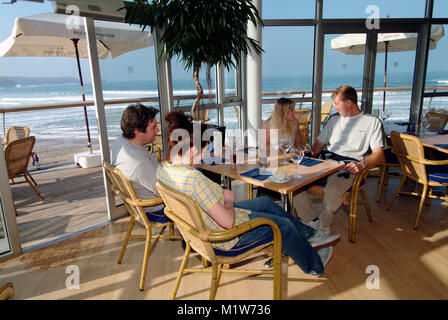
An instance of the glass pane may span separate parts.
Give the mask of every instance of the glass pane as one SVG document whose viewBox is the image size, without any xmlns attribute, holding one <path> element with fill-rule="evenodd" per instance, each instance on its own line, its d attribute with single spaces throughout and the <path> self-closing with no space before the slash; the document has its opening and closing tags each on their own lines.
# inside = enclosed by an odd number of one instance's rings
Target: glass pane
<svg viewBox="0 0 448 320">
<path fill-rule="evenodd" d="M 192 107 L 197 94 L 197 90 L 193 78 L 193 70 L 185 70 L 182 63 L 175 57 L 171 60 L 172 72 L 173 93 L 175 101 L 175 107 Z M 211 94 L 211 98 L 203 98 L 201 103 L 203 104 L 216 103 L 215 88 L 215 67 L 210 68 L 209 81 L 207 79 L 207 73 L 205 67 L 202 67 L 199 73 L 199 80 L 204 92 L 204 97 Z"/>
<path fill-rule="evenodd" d="M 305 89 L 309 93 L 312 87 L 313 58 L 314 38 L 314 27 L 265 27 L 263 31 L 263 48 L 265 51 L 262 58 L 262 71 L 263 77 L 262 89 L 264 98 L 297 97 L 302 97 Z"/>
<path fill-rule="evenodd" d="M 237 74 L 235 69 L 233 68 L 229 69 L 228 71 L 225 67 L 224 70 L 224 76 L 225 82 L 224 80 L 225 86 L 225 97 L 237 96 L 237 92 L 236 77 Z"/>
<path fill-rule="evenodd" d="M 11 249 L 9 241 L 5 222 L 4 217 L 4 213 L 2 204 L 0 199 L 0 256 L 4 254 L 8 253 L 12 250 Z"/>
<path fill-rule="evenodd" d="M 448 62 L 446 58 L 448 54 L 448 40 L 446 35 L 437 41 L 436 47 L 428 52 L 428 60 L 426 80 L 426 91 L 433 91 L 435 90 L 440 91 L 444 91 L 448 90 Z M 439 39 L 434 35 L 441 31 L 441 28 L 443 28 L 443 33 L 447 33 L 446 32 L 448 25 L 433 25 L 432 30 L 432 39 Z"/>
<path fill-rule="evenodd" d="M 444 113 L 448 114 L 448 97 L 437 97 L 429 98 L 431 97 L 427 97 L 425 98 L 424 98 L 422 115 L 423 114 L 429 111 L 434 112 L 440 113 Z"/>
<path fill-rule="evenodd" d="M 224 125 L 229 129 L 237 129 L 239 128 L 240 118 L 240 106 L 238 105 L 233 105 L 235 106 L 226 107 L 223 109 L 224 117 Z"/>
<path fill-rule="evenodd" d="M 409 0 L 380 1 L 364 0 L 359 0 L 355 1 L 351 0 L 324 0 L 323 15 L 324 18 L 369 18 L 371 19 L 376 17 L 383 18 L 387 17 L 394 18 L 423 18 L 425 13 L 425 0 L 413 0 L 411 5 L 409 5 Z"/>
<path fill-rule="evenodd" d="M 315 0 L 303 0 L 299 1 L 295 0 L 262 0 L 262 15 L 263 19 L 311 19 L 315 17 Z"/>
<path fill-rule="evenodd" d="M 342 49 L 342 45 L 336 44 L 341 42 L 340 40 L 347 36 L 345 35 L 332 35 L 325 35 L 323 82 L 322 107 L 326 101 L 332 101 L 331 96 L 332 92 L 341 85 L 348 85 L 357 89 L 358 95 L 358 104 L 361 108 L 360 102 L 362 99 L 362 88 L 364 61 L 364 55 L 365 47 L 360 47 L 358 54 L 346 54 L 335 48 Z"/>
<path fill-rule="evenodd" d="M 382 35 L 387 39 L 391 39 L 388 45 L 387 66 L 386 61 L 385 47 L 384 43 L 379 42 L 377 51 L 375 77 L 375 90 L 373 98 L 373 110 L 378 109 L 381 115 L 385 110 L 387 119 L 387 125 L 392 125 L 394 121 L 406 121 L 409 119 L 415 61 L 415 50 L 417 38 L 417 34 L 413 33 L 406 33 L 408 39 L 408 51 L 394 52 L 394 40 L 395 36 L 400 34 L 380 34 L 378 37 L 380 42 Z M 381 90 L 380 87 L 386 87 L 388 91 Z"/>
<path fill-rule="evenodd" d="M 433 13 L 433 17 L 436 18 L 447 18 L 448 16 L 448 2 L 445 0 L 434 0 Z"/>
</svg>

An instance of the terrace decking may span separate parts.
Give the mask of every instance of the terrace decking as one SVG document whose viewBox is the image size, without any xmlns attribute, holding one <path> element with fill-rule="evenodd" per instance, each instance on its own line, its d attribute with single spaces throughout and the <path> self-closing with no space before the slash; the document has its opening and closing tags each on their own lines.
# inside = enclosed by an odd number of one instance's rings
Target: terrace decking
<svg viewBox="0 0 448 320">
<path fill-rule="evenodd" d="M 375 203 L 378 178 L 368 177 L 367 192 L 372 211 L 373 222 L 368 222 L 364 209 L 359 209 L 356 244 L 348 242 L 348 216 L 342 208 L 335 217 L 334 232 L 341 234 L 341 241 L 335 246 L 333 255 L 323 276 L 319 278 L 305 274 L 290 259 L 288 271 L 288 295 L 284 299 L 448 299 L 448 220 L 447 209 L 437 200 L 424 210 L 419 230 L 412 229 L 416 215 L 417 205 L 416 199 L 401 196 L 389 212 L 384 209 L 398 183 L 398 179 L 391 179 L 383 192 L 382 203 Z M 130 242 L 121 265 L 116 263 L 127 226 L 127 217 L 1 263 L 0 268 L 0 284 L 13 281 L 17 299 L 169 299 L 183 254 L 180 241 L 160 240 L 150 257 L 145 291 L 139 292 L 138 286 L 145 242 L 136 240 Z M 46 200 L 41 204 L 27 185 L 13 186 L 13 196 L 16 200 L 20 232 L 23 243 L 32 243 L 41 235 L 49 234 L 49 238 L 83 227 L 90 218 L 93 224 L 103 222 L 106 216 L 101 173 L 100 168 L 78 169 L 72 166 L 52 169 L 34 174 L 39 189 Z M 247 276 L 224 274 L 217 295 L 217 299 L 272 299 L 272 281 L 265 276 Z M 211 274 L 189 274 L 184 277 L 178 293 L 178 299 L 208 299 Z M 66 282 L 73 266 L 79 267 L 80 289 L 67 289 Z M 366 270 L 370 266 L 376 266 L 379 273 L 379 288 L 367 288 L 372 271 Z M 234 188 L 241 188 L 236 197 L 245 198 L 245 185 L 234 183 Z M 249 263 L 259 266 L 265 262 L 267 256 L 259 256 Z M 190 263 L 200 264 L 200 259 L 191 259 Z"/>
</svg>

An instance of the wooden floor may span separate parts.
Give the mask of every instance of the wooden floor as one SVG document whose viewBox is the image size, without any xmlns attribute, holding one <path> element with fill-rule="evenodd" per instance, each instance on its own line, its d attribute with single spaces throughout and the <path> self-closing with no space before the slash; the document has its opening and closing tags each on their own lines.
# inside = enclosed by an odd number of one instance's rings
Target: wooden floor
<svg viewBox="0 0 448 320">
<path fill-rule="evenodd" d="M 45 200 L 41 202 L 27 183 L 12 185 L 11 189 L 17 212 L 17 220 L 22 247 L 25 251 L 60 238 L 66 237 L 72 233 L 108 221 L 101 167 L 91 168 L 86 169 L 77 167 L 73 164 L 39 171 L 31 172 L 37 183 L 37 188 Z"/>
<path fill-rule="evenodd" d="M 348 242 L 348 217 L 342 208 L 335 217 L 334 232 L 341 234 L 342 240 L 335 246 L 333 256 L 326 268 L 324 275 L 319 278 L 305 274 L 290 259 L 288 269 L 288 294 L 286 299 L 448 299 L 448 221 L 447 209 L 437 200 L 429 207 L 425 207 L 420 228 L 416 231 L 412 228 L 416 214 L 417 202 L 412 198 L 404 196 L 398 199 L 390 211 L 385 210 L 385 198 L 389 199 L 398 182 L 392 178 L 380 204 L 375 202 L 378 178 L 370 177 L 367 184 L 369 199 L 372 210 L 373 222 L 369 222 L 362 207 L 359 212 L 356 244 Z M 13 281 L 16 291 L 16 299 L 169 299 L 183 253 L 180 241 L 161 240 L 150 257 L 145 291 L 138 290 L 144 242 L 137 240 L 130 242 L 121 265 L 116 262 L 124 235 L 127 222 L 126 218 L 15 258 L 0 264 L 0 284 Z M 268 276 L 246 276 L 223 274 L 216 299 L 272 299 L 272 282 Z M 178 295 L 178 299 L 207 299 L 210 285 L 210 274 L 189 274 L 183 278 Z M 78 210 L 87 215 L 101 210 L 97 199 L 81 189 L 90 205 Z M 74 266 L 80 270 L 80 289 L 67 289 L 66 284 L 70 281 Z M 365 271 L 372 266 L 379 272 L 379 289 L 368 288 L 370 272 Z M 64 222 L 64 208 L 47 219 Z M 260 256 L 249 263 L 259 267 L 265 262 L 267 256 Z M 71 207 L 79 205 L 74 194 L 73 201 L 64 204 L 69 212 Z M 199 258 L 193 258 L 190 263 L 200 265 Z M 29 204 L 37 205 L 30 195 Z M 45 183 L 40 187 L 45 196 Z M 236 194 L 244 196 L 244 191 Z"/>
</svg>

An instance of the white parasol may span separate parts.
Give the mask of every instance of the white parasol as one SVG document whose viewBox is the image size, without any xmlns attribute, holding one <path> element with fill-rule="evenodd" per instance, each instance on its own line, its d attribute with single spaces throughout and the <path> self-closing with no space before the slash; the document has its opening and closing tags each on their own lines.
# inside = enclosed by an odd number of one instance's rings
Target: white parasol
<svg viewBox="0 0 448 320">
<path fill-rule="evenodd" d="M 88 53 L 84 23 L 84 19 L 80 17 L 51 13 L 46 13 L 26 17 L 16 18 L 12 33 L 7 39 L 0 43 L 0 56 L 9 57 L 25 56 L 54 57 L 76 57 L 78 68 L 83 101 L 85 100 L 81 68 L 79 58 L 88 58 Z M 153 45 L 153 37 L 149 31 L 143 31 L 139 28 L 128 24 L 103 21 L 94 21 L 99 59 L 115 58 L 127 52 L 147 47 Z M 86 107 L 84 107 L 89 149 L 91 146 L 91 142 Z"/>
<path fill-rule="evenodd" d="M 387 62 L 388 52 L 412 51 L 416 49 L 417 39 L 417 33 L 379 33 L 377 43 L 377 52 L 385 52 L 384 84 L 386 88 L 387 80 Z M 331 49 L 340 51 L 346 54 L 353 55 L 360 55 L 365 53 L 366 36 L 365 32 L 360 34 L 345 34 L 331 40 Z M 444 30 L 442 25 L 432 25 L 431 30 L 430 45 L 430 49 L 436 48 L 437 43 L 444 35 Z M 385 96 L 386 92 L 384 90 L 383 97 L 383 111 L 385 111 Z"/>
</svg>

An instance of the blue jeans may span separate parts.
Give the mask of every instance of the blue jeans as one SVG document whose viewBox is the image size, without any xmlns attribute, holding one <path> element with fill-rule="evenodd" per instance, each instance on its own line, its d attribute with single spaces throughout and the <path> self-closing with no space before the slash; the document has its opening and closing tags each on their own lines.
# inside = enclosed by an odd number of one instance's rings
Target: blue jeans
<svg viewBox="0 0 448 320">
<path fill-rule="evenodd" d="M 281 232 L 282 238 L 282 249 L 285 254 L 292 258 L 295 263 L 307 274 L 313 271 L 318 274 L 323 274 L 324 267 L 320 258 L 315 249 L 308 243 L 307 239 L 314 235 L 315 230 L 296 219 L 270 199 L 265 197 L 258 198 L 241 201 L 234 204 L 235 207 L 243 209 L 251 210 L 250 219 L 258 217 L 264 217 L 269 219 L 276 223 Z M 261 226 L 241 235 L 236 246 L 241 246 L 249 244 L 257 240 L 268 236 L 272 236 L 272 230 L 270 226 Z"/>
</svg>

